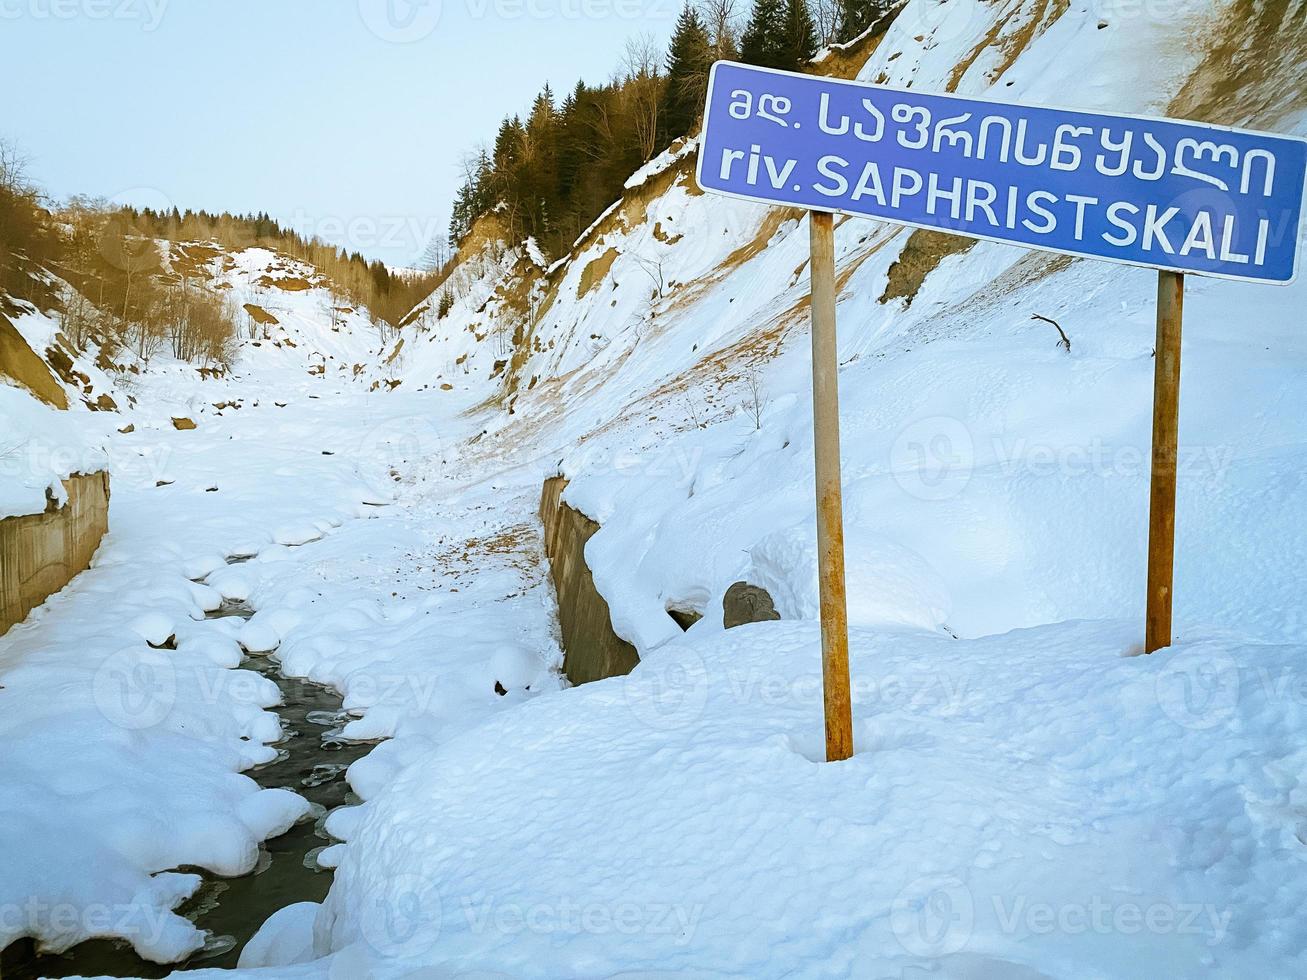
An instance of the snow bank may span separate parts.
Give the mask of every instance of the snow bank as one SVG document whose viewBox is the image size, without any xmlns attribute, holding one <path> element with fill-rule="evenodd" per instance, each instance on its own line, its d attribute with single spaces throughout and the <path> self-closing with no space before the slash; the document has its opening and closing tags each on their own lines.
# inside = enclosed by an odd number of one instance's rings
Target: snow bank
<svg viewBox="0 0 1307 980">
<path fill-rule="evenodd" d="M 26 392 L 0 384 L 0 419 L 4 420 L 0 433 L 0 518 L 42 513 L 46 508 L 48 497 L 62 505 L 68 499 L 61 482 L 74 473 L 91 473 L 106 469 L 108 457 L 96 426 L 82 413 L 59 411 L 42 403 Z"/>
<path fill-rule="evenodd" d="M 290 788 L 263 789 L 244 772 L 275 758 L 283 732 L 273 709 L 281 697 L 274 683 L 238 666 L 246 649 L 272 649 L 298 626 L 293 605 L 270 584 L 299 567 L 290 557 L 348 521 L 378 514 L 372 505 L 401 454 L 371 434 L 390 420 L 367 407 L 367 393 L 358 385 L 344 425 L 325 426 L 322 412 L 335 419 L 340 404 L 301 398 L 298 412 L 287 415 L 251 381 L 242 390 L 251 402 L 242 412 L 210 417 L 195 431 L 179 432 L 169 424 L 182 375 L 147 375 L 132 434 L 110 433 L 114 489 L 108 534 L 92 568 L 0 639 L 0 820 L 8 831 L 0 837 L 0 948 L 25 935 L 54 952 L 94 937 L 126 939 L 148 961 L 175 962 L 203 945 L 205 935 L 175 911 L 200 885 L 200 876 L 175 869 L 198 866 L 224 877 L 254 870 L 262 841 L 282 833 L 308 813 L 308 804 Z M 122 418 L 48 411 L 21 392 L 0 386 L 5 439 L 20 431 L 67 447 L 96 423 L 112 429 Z M 204 619 L 226 599 L 250 599 L 263 609 L 249 622 Z M 257 560 L 229 567 L 222 558 L 250 547 Z M 313 569 L 310 596 L 329 606 L 321 576 Z M 33 502 L 44 506 L 45 477 L 30 481 Z M 283 375 L 276 393 L 295 392 Z"/>
<path fill-rule="evenodd" d="M 665 646 L 629 675 L 538 700 L 435 748 L 379 798 L 349 847 L 317 924 L 337 950 L 356 945 L 384 977 L 418 966 L 500 971 L 514 977 L 599 976 L 645 970 L 702 975 L 895 976 L 934 969 L 948 976 L 1281 976 L 1307 967 L 1299 910 L 1307 894 L 1292 868 L 1302 848 L 1295 775 L 1304 757 L 1296 735 L 1307 718 L 1304 702 L 1258 677 L 1298 677 L 1303 646 L 1266 646 L 1221 636 L 1195 637 L 1165 657 L 1127 658 L 1135 624 L 1065 624 L 975 641 L 854 630 L 852 641 L 857 756 L 835 767 L 821 764 L 819 636 L 815 623 L 768 623 Z M 1188 695 L 1199 677 L 1212 697 L 1197 702 Z"/>
</svg>

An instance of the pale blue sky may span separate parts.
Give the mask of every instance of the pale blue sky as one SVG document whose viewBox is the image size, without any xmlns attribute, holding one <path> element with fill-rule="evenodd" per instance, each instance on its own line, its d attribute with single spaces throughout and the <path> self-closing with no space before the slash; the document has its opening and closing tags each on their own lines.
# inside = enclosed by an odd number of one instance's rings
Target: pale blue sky
<svg viewBox="0 0 1307 980">
<path fill-rule="evenodd" d="M 626 37 L 648 31 L 665 43 L 681 0 L 427 0 L 414 6 L 407 0 L 0 0 L 0 135 L 13 139 L 31 156 L 31 176 L 54 197 L 80 192 L 144 204 L 240 211 L 260 210 L 394 264 L 411 264 L 431 230 L 444 230 L 463 152 L 492 138 L 505 112 L 524 111 L 545 80 L 564 93 L 580 77 L 594 83 L 608 78 L 619 63 Z"/>
</svg>

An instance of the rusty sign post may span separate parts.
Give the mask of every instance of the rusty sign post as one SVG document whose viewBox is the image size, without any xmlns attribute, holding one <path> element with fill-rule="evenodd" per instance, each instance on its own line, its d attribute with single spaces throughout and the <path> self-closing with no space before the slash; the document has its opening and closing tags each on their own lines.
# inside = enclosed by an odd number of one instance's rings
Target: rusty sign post
<svg viewBox="0 0 1307 980">
<path fill-rule="evenodd" d="M 1145 640 L 1145 653 L 1151 653 L 1172 645 L 1172 610 L 1178 446 L 1179 398 L 1184 277 L 1179 273 L 1161 270 L 1158 274 L 1150 494 Z"/>
<path fill-rule="evenodd" d="M 810 272 L 815 477 L 826 753 L 827 762 L 851 758 L 853 750 L 841 478 L 833 214 L 814 210 L 809 212 L 811 257 Z"/>
</svg>

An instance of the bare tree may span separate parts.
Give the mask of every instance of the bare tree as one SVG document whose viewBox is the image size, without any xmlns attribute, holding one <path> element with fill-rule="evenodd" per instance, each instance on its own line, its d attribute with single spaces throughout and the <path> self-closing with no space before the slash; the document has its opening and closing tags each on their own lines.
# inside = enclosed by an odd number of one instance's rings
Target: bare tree
<svg viewBox="0 0 1307 980">
<path fill-rule="evenodd" d="M 741 0 L 699 0 L 697 7 L 699 14 L 709 33 L 711 41 L 713 61 L 732 59 L 738 55 L 738 46 L 737 42 L 741 32 L 742 6 Z"/>
<path fill-rule="evenodd" d="M 841 24 L 841 3 L 837 0 L 807 0 L 820 45 L 825 46 L 831 44 L 836 40 Z"/>
<path fill-rule="evenodd" d="M 420 262 L 420 266 L 424 271 L 433 272 L 443 271 L 451 259 L 451 250 L 448 237 L 443 234 L 436 234 L 428 242 Z"/>
<path fill-rule="evenodd" d="M 27 180 L 27 172 L 30 161 L 30 157 L 19 149 L 16 143 L 0 137 L 0 190 L 15 195 L 30 193 L 30 186 Z"/>
<path fill-rule="evenodd" d="M 750 367 L 745 376 L 745 388 L 746 398 L 744 404 L 746 416 L 753 421 L 756 430 L 761 430 L 765 398 L 759 373 L 756 367 Z"/>
<path fill-rule="evenodd" d="M 662 259 L 649 259 L 634 254 L 634 261 L 650 279 L 655 288 L 654 299 L 660 299 L 664 298 L 666 285 L 664 276 Z"/>
<path fill-rule="evenodd" d="M 650 33 L 644 33 L 627 38 L 622 66 L 627 83 L 625 90 L 628 99 L 636 137 L 643 159 L 650 159 L 657 148 L 658 122 L 664 81 L 659 72 L 661 53 L 658 43 Z"/>
</svg>

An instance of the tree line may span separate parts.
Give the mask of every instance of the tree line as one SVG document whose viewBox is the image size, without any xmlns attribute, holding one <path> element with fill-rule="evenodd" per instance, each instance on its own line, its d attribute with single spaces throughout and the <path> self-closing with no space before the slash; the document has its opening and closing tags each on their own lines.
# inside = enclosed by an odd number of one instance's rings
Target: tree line
<svg viewBox="0 0 1307 980">
<path fill-rule="evenodd" d="M 166 261 L 159 242 L 214 243 L 232 251 L 257 245 L 312 265 L 329 282 L 335 305 L 366 309 L 384 337 L 409 311 L 442 283 L 451 264 L 447 249 L 437 245 L 429 250 L 427 271 L 398 277 L 383 264 L 286 229 L 265 213 L 242 215 L 173 209 L 167 212 L 115 206 L 80 196 L 58 206 L 47 206 L 40 192 L 26 177 L 24 158 L 12 144 L 0 140 L 0 312 L 17 313 L 19 299 L 58 315 L 64 335 L 81 349 L 94 340 L 111 354 L 124 348 L 145 359 L 165 349 L 179 359 L 208 364 L 229 364 L 244 314 L 220 291 L 208 286 L 207 262 Z"/>
<path fill-rule="evenodd" d="M 504 118 L 492 145 L 465 158 L 463 180 L 452 209 L 450 239 L 461 244 L 478 219 L 494 210 L 514 243 L 532 236 L 547 257 L 560 256 L 619 195 L 632 172 L 699 125 L 711 63 L 725 58 L 783 70 L 803 70 L 822 45 L 857 38 L 888 10 L 891 0 L 755 0 L 746 19 L 739 16 L 738 0 L 699 0 L 683 8 L 665 52 L 648 37 L 634 38 L 627 45 L 618 71 L 610 82 L 593 86 L 580 81 L 560 99 L 547 83 L 526 113 Z"/>
<path fill-rule="evenodd" d="M 442 282 L 449 264 L 448 256 L 442 256 L 419 274 L 395 275 L 382 260 L 367 260 L 359 251 L 350 251 L 284 227 L 265 212 L 254 214 L 211 213 L 205 210 L 160 212 L 150 209 L 137 210 L 123 208 L 123 215 L 142 236 L 178 242 L 217 242 L 230 251 L 259 246 L 306 263 L 323 275 L 342 302 L 356 308 L 365 308 L 377 326 L 393 327 Z M 439 248 L 431 248 L 427 255 L 439 254 Z"/>
</svg>

